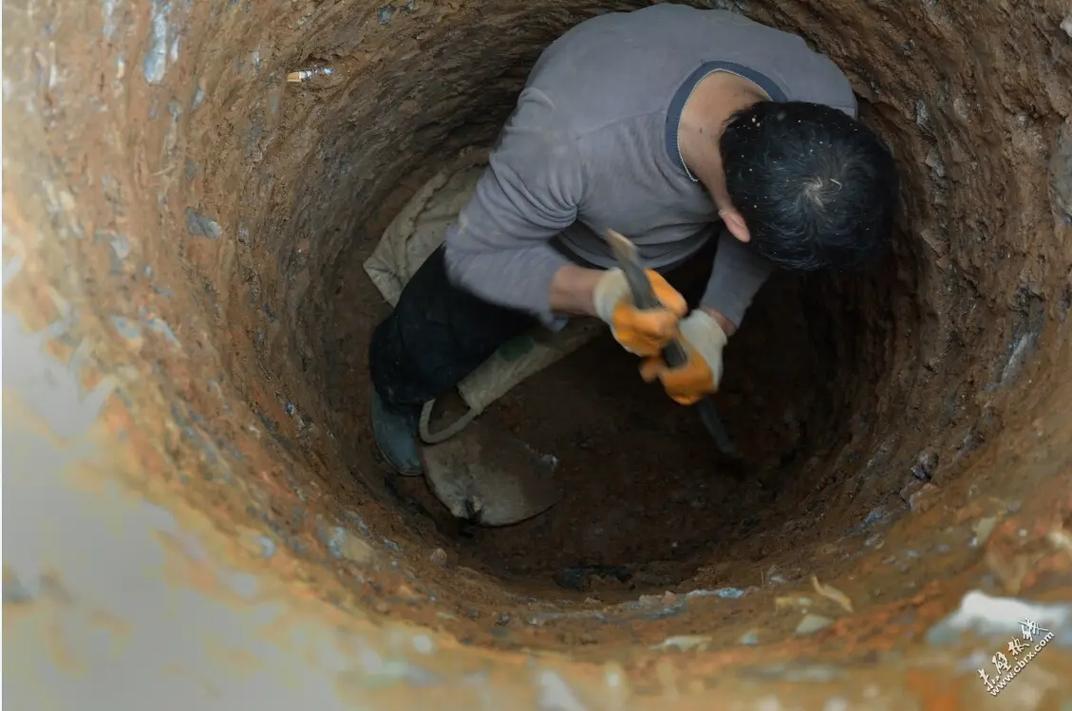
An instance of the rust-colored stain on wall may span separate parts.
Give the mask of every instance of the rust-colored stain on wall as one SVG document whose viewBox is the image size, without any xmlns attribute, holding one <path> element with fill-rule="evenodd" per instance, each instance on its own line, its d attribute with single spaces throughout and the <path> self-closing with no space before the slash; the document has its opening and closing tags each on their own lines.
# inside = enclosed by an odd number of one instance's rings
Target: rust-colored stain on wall
<svg viewBox="0 0 1072 711">
<path fill-rule="evenodd" d="M 490 414 L 559 455 L 570 486 L 562 505 L 513 529 L 458 530 L 419 481 L 395 482 L 373 454 L 366 416 L 368 335 L 386 310 L 359 267 L 387 222 L 421 183 L 464 148 L 491 144 L 540 48 L 586 16 L 639 4 L 578 0 L 251 2 L 15 0 L 4 7 L 4 698 L 18 708 L 174 707 L 709 708 L 1053 708 L 1072 691 L 1072 408 L 1072 219 L 1067 156 L 1072 149 L 1072 18 L 1060 0 L 888 3 L 807 0 L 712 3 L 801 34 L 844 68 L 860 98 L 862 117 L 892 144 L 903 177 L 903 197 L 893 257 L 877 273 L 772 282 L 730 348 L 720 406 L 753 467 L 742 476 L 712 469 L 696 422 L 635 379 L 634 364 L 600 342 L 509 393 Z M 1014 611 L 1046 621 L 1057 637 L 994 699 L 977 673 L 1019 628 Z M 629 575 L 593 574 L 579 591 L 554 582 L 570 566 L 625 568 Z M 578 400 L 576 411 L 557 417 L 564 396 Z"/>
</svg>

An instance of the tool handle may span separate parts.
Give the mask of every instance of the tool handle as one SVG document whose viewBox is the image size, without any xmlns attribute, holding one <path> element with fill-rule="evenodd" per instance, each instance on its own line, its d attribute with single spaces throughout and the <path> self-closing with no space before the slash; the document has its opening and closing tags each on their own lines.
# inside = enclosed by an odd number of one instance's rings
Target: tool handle
<svg viewBox="0 0 1072 711">
<path fill-rule="evenodd" d="M 630 290 L 634 304 L 637 308 L 643 310 L 661 307 L 661 304 L 656 297 L 650 281 L 637 261 L 619 259 L 619 265 L 623 272 Z"/>
<path fill-rule="evenodd" d="M 662 350 L 662 356 L 667 365 L 671 368 L 678 368 L 686 364 L 688 360 L 688 355 L 686 349 L 680 341 L 673 339 Z"/>
<path fill-rule="evenodd" d="M 728 457 L 739 458 L 740 454 L 728 432 L 718 413 L 714 400 L 709 397 L 705 397 L 694 405 L 706 430 L 711 436 L 720 452 Z"/>
<path fill-rule="evenodd" d="M 630 289 L 635 306 L 642 310 L 657 308 L 661 306 L 647 277 L 643 270 L 636 261 L 620 259 L 619 263 Z M 685 364 L 688 359 L 687 351 L 679 341 L 673 339 L 662 349 L 662 357 L 670 368 L 676 368 Z"/>
<path fill-rule="evenodd" d="M 649 309 L 661 306 L 647 277 L 637 257 L 635 247 L 627 238 L 613 230 L 607 230 L 608 241 L 629 286 L 635 306 L 639 309 Z M 709 397 L 705 397 L 694 405 L 706 429 L 711 436 L 720 452 L 727 456 L 737 458 L 739 454 L 718 414 L 714 401 Z M 670 341 L 662 350 L 663 359 L 671 369 L 685 365 L 689 357 L 683 344 L 675 339 Z"/>
</svg>

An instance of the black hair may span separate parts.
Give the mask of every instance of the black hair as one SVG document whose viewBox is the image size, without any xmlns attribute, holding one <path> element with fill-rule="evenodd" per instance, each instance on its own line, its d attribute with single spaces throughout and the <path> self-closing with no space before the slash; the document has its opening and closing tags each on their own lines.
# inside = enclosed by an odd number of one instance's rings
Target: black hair
<svg viewBox="0 0 1072 711">
<path fill-rule="evenodd" d="M 780 267 L 801 270 L 861 268 L 880 259 L 888 249 L 898 190 L 898 176 L 889 148 L 868 128 L 837 109 L 814 103 L 762 101 L 733 114 L 719 142 L 729 197 L 743 217 L 757 251 Z"/>
</svg>

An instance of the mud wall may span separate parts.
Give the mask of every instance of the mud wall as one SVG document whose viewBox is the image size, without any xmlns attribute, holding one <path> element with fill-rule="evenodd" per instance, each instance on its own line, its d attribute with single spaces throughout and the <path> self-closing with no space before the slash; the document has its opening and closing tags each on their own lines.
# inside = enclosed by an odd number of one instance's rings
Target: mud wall
<svg viewBox="0 0 1072 711">
<path fill-rule="evenodd" d="M 1004 643 L 1020 612 L 1064 627 L 1063 644 L 1047 648 L 1004 694 L 1038 707 L 1068 693 L 1072 427 L 1068 310 L 1072 304 L 1072 127 L 1072 19 L 1062 2 L 759 2 L 718 4 L 801 34 L 844 67 L 861 99 L 863 118 L 888 138 L 903 172 L 904 200 L 893 261 L 866 281 L 828 280 L 808 286 L 806 313 L 831 360 L 813 388 L 830 402 L 821 428 L 767 507 L 763 525 L 665 591 L 612 602 L 512 584 L 455 560 L 449 538 L 400 507 L 372 467 L 358 400 L 339 399 L 339 389 L 360 384 L 361 356 L 346 352 L 342 332 L 371 325 L 383 307 L 336 298 L 359 275 L 357 258 L 406 193 L 461 147 L 491 142 L 539 49 L 564 29 L 594 13 L 633 5 L 580 2 L 216 2 L 22 2 L 5 6 L 4 81 L 4 596 L 9 698 L 21 706 L 138 705 L 149 694 L 201 705 L 351 704 L 577 708 L 656 707 L 675 700 L 806 703 L 833 700 L 872 708 L 971 700 L 987 693 L 975 671 Z M 332 68 L 291 84 L 288 72 Z"/>
</svg>

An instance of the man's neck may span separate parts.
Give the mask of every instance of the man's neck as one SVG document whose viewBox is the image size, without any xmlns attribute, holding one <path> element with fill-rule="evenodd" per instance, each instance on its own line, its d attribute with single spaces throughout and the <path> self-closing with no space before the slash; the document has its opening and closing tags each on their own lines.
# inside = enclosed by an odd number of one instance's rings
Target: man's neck
<svg viewBox="0 0 1072 711">
<path fill-rule="evenodd" d="M 727 72 L 716 72 L 707 76 L 696 85 L 684 108 L 678 128 L 678 145 L 683 159 L 690 172 L 704 184 L 720 210 L 731 205 L 725 185 L 725 177 L 719 147 L 719 141 L 725 126 L 732 114 L 753 104 L 769 98 L 759 86 L 744 78 Z"/>
</svg>

